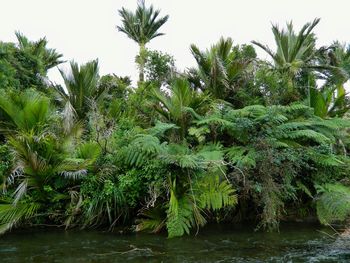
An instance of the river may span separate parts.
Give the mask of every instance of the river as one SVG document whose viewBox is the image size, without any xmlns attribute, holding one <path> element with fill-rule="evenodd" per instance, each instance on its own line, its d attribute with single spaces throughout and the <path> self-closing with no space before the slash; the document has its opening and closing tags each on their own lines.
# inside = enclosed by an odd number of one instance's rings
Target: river
<svg viewBox="0 0 350 263">
<path fill-rule="evenodd" d="M 90 231 L 72 230 L 66 231 L 50 228 L 30 230 L 18 230 L 0 237 L 0 263 L 27 262 L 43 263 L 54 262 L 82 262 L 86 263 L 93 262 L 192 262 L 279 262 L 350 262 L 350 251 L 344 246 L 340 245 L 323 232 L 332 233 L 331 229 L 326 229 L 319 226 L 299 223 L 300 224 L 287 224 L 281 225 L 280 232 L 269 233 L 261 231 L 256 232 L 252 226 L 234 225 L 213 225 L 200 230 L 199 235 L 186 236 L 181 238 L 167 239 L 164 234 L 157 235 L 144 233 L 130 234 L 123 234 L 98 231 Z"/>
</svg>

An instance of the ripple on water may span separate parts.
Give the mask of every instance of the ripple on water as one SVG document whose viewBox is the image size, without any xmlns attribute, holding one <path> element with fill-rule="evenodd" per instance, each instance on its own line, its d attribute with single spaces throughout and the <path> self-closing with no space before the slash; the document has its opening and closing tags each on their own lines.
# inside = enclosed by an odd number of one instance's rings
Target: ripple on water
<svg viewBox="0 0 350 263">
<path fill-rule="evenodd" d="M 17 251 L 17 247 L 4 247 L 0 246 L 0 255 L 3 253 L 10 253 L 15 252 Z"/>
</svg>

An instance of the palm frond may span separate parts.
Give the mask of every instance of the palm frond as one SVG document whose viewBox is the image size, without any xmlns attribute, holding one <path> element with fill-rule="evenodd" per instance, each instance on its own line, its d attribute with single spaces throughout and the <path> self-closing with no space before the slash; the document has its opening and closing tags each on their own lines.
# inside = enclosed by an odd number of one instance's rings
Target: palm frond
<svg viewBox="0 0 350 263">
<path fill-rule="evenodd" d="M 36 203 L 17 203 L 16 205 L 10 204 L 0 204 L 0 234 L 2 234 L 14 227 L 17 224 L 22 221 L 24 221 L 31 218 L 35 216 L 40 207 L 40 205 Z"/>
</svg>

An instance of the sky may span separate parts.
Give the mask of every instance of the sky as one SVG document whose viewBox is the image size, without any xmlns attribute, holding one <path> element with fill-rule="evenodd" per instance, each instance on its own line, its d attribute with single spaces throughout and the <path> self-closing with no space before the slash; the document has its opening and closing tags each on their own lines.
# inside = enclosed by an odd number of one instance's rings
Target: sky
<svg viewBox="0 0 350 263">
<path fill-rule="evenodd" d="M 238 44 L 248 43 L 252 40 L 256 40 L 274 47 L 274 41 L 271 29 L 271 23 L 283 26 L 287 22 L 292 20 L 297 30 L 305 23 L 319 17 L 321 21 L 315 30 L 318 38 L 317 45 L 321 46 L 329 44 L 336 40 L 350 43 L 350 27 L 349 20 L 350 0 L 243 0 L 146 0 L 146 4 L 153 4 L 156 8 L 161 9 L 161 15 L 170 15 L 169 21 L 160 29 L 165 35 L 152 40 L 147 47 L 169 53 L 174 56 L 177 68 L 182 69 L 196 65 L 189 49 L 191 43 L 195 44 L 202 49 L 206 49 L 219 40 L 221 36 L 230 37 Z M 11 42 L 16 42 L 14 31 L 18 30 L 23 33 L 31 40 L 36 40 L 45 36 L 49 42 L 48 46 L 63 54 L 67 63 L 58 66 L 64 70 L 68 70 L 68 62 L 72 60 L 82 63 L 98 58 L 100 67 L 100 75 L 114 73 L 120 76 L 130 76 L 133 80 L 137 80 L 137 69 L 134 62 L 138 49 L 137 44 L 116 29 L 121 23 L 118 11 L 121 7 L 136 9 L 137 0 L 0 0 L 2 12 L 0 18 L 0 41 Z M 49 71 L 49 78 L 57 83 L 62 83 L 58 68 Z M 266 54 L 257 48 L 259 57 L 267 58 Z"/>
</svg>

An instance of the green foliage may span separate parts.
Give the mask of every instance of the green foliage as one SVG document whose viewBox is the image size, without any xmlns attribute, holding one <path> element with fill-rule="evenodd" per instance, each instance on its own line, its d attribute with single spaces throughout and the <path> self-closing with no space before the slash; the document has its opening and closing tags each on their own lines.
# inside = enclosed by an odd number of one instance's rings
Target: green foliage
<svg viewBox="0 0 350 263">
<path fill-rule="evenodd" d="M 208 129 L 216 133 L 216 140 L 221 140 L 226 147 L 225 151 L 231 172 L 231 176 L 241 178 L 235 184 L 235 188 L 241 189 L 241 193 L 244 197 L 248 192 L 250 197 L 248 201 L 254 203 L 260 213 L 261 221 L 259 225 L 270 228 L 276 228 L 283 215 L 285 202 L 291 203 L 297 201 L 298 184 L 310 185 L 310 181 L 305 175 L 319 177 L 313 173 L 314 168 L 319 171 L 334 169 L 333 173 L 341 173 L 344 169 L 342 157 L 331 151 L 330 145 L 345 137 L 338 131 L 349 125 L 348 121 L 339 119 L 325 120 L 313 116 L 311 108 L 301 104 L 294 104 L 290 106 L 273 106 L 267 107 L 260 105 L 252 105 L 241 109 L 235 110 L 229 107 L 225 107 L 199 119 L 196 123 L 199 127 Z"/>
<path fill-rule="evenodd" d="M 88 196 L 85 196 L 83 207 L 83 225 L 96 227 L 105 222 L 106 218 L 111 228 L 114 226 L 122 213 L 123 205 L 126 203 L 123 193 L 119 191 L 118 187 L 116 187 L 115 183 L 108 179 L 98 182 L 99 178 L 93 177 L 88 178 L 88 183 L 83 183 L 82 195 L 88 194 Z M 92 188 L 87 190 L 87 187 Z"/>
<path fill-rule="evenodd" d="M 8 145 L 4 144 L 5 145 L 0 145 L 0 187 L 4 193 L 6 191 L 7 183 L 6 179 L 7 179 L 8 174 L 9 174 L 12 167 L 12 159 L 13 159 L 9 149 Z"/>
<path fill-rule="evenodd" d="M 164 34 L 158 32 L 159 28 L 168 20 L 169 16 L 165 16 L 161 18 L 158 18 L 160 11 L 158 10 L 154 10 L 154 8 L 151 4 L 151 6 L 146 8 L 145 1 L 139 1 L 139 2 L 135 13 L 124 8 L 119 10 L 119 14 L 122 18 L 122 26 L 117 26 L 118 30 L 122 32 L 137 43 L 140 44 L 140 43 L 145 44 L 154 38 Z"/>
<path fill-rule="evenodd" d="M 245 147 L 239 146 L 233 146 L 228 149 L 227 155 L 231 163 L 237 167 L 241 169 L 248 168 L 254 168 L 256 165 L 256 153 L 254 149 L 255 148 L 250 149 Z"/>
<path fill-rule="evenodd" d="M 127 153 L 125 157 L 125 161 L 130 165 L 138 167 L 141 167 L 142 165 L 149 156 L 155 156 L 160 152 L 162 151 L 162 146 L 160 143 L 159 139 L 151 135 L 139 135 L 132 143 L 127 149 Z"/>
<path fill-rule="evenodd" d="M 129 87 L 131 83 L 131 80 L 127 77 L 118 77 L 118 76 L 113 74 L 113 75 L 109 74 L 101 77 L 98 84 L 98 89 L 108 91 L 108 96 L 112 97 L 110 99 L 114 98 L 117 99 L 125 99 L 127 95 L 129 92 Z"/>
<path fill-rule="evenodd" d="M 170 55 L 159 51 L 147 50 L 147 54 L 145 64 L 145 71 L 146 79 L 150 81 L 155 82 L 161 85 L 161 84 L 169 82 L 172 78 L 174 74 L 175 68 L 175 63 L 174 58 Z"/>
<path fill-rule="evenodd" d="M 98 62 L 99 61 L 95 60 L 80 66 L 77 63 L 73 62 L 70 63 L 70 71 L 71 72 L 67 73 L 62 70 L 60 70 L 61 75 L 64 81 L 67 94 L 61 86 L 55 86 L 58 95 L 60 99 L 64 105 L 67 119 L 68 117 L 73 116 L 79 120 L 82 121 L 86 120 L 88 113 L 90 109 L 91 101 L 96 101 L 102 98 L 102 96 L 105 90 L 103 86 L 98 86 L 99 75 Z M 70 110 L 73 113 L 69 113 Z"/>
<path fill-rule="evenodd" d="M 97 160 L 101 153 L 101 150 L 98 144 L 92 142 L 88 142 L 83 144 L 78 147 L 76 155 L 77 155 L 77 158 L 82 159 L 94 161 Z"/>
<path fill-rule="evenodd" d="M 323 185 L 318 185 L 317 188 L 318 197 L 316 199 L 317 215 L 319 219 L 322 224 L 329 224 L 336 221 L 343 221 L 347 219 L 350 214 L 350 188 L 346 186 L 339 184 L 327 184 Z"/>
<path fill-rule="evenodd" d="M 296 74 L 301 68 L 306 66 L 314 58 L 315 54 L 315 39 L 314 35 L 312 31 L 318 23 L 319 23 L 320 19 L 315 19 L 312 23 L 308 23 L 304 25 L 297 35 L 294 31 L 292 22 L 287 23 L 287 30 L 280 30 L 277 25 L 273 25 L 272 29 L 275 39 L 277 46 L 277 51 L 273 52 L 270 48 L 258 42 L 253 41 L 254 44 L 260 47 L 269 54 L 272 58 L 277 68 L 290 74 Z"/>
<path fill-rule="evenodd" d="M 97 60 L 81 65 L 71 61 L 69 72 L 60 71 L 66 86 L 52 85 L 46 77 L 48 70 L 62 62 L 60 53 L 46 47 L 46 38 L 33 42 L 17 32 L 18 44 L 0 42 L 0 215 L 0 234 L 15 227 L 38 223 L 61 225 L 68 227 L 107 227 L 112 230 L 116 225 L 136 223 L 136 231 L 148 230 L 155 233 L 166 230 L 170 238 L 197 231 L 208 222 L 251 220 L 257 222 L 257 228 L 277 229 L 281 220 L 317 214 L 322 224 L 346 220 L 350 217 L 348 180 L 350 143 L 349 134 L 349 99 L 344 86 L 349 79 L 350 69 L 350 53 L 347 45 L 334 42 L 329 46 L 317 48 L 313 30 L 319 19 L 307 24 L 298 33 L 294 32 L 292 23 L 288 23 L 286 30 L 273 26 L 277 48 L 275 52 L 264 45 L 254 42 L 271 56 L 273 62 L 258 59 L 254 47 L 250 45 L 234 45 L 232 38 L 222 39 L 204 52 L 192 44 L 191 51 L 197 63 L 197 67 L 181 72 L 175 72 L 173 56 L 161 52 L 147 50 L 145 45 L 155 37 L 162 35 L 159 30 L 169 17 L 159 17 L 160 12 L 140 1 L 135 12 L 123 8 L 119 11 L 123 24 L 117 28 L 139 44 L 140 51 L 136 59 L 140 72 L 138 85 L 133 88 L 131 78 L 111 74 L 99 77 Z"/>
<path fill-rule="evenodd" d="M 223 154 L 219 145 L 209 145 L 201 147 L 197 149 L 191 149 L 186 143 L 180 144 L 161 142 L 157 137 L 147 134 L 137 136 L 126 149 L 127 154 L 125 160 L 128 165 L 143 166 L 148 160 L 157 159 L 161 161 L 166 169 L 164 172 L 163 179 L 170 189 L 170 196 L 169 200 L 162 204 L 163 214 L 166 218 L 161 218 L 153 216 L 152 209 L 142 215 L 148 217 L 140 222 L 137 228 L 139 230 L 151 229 L 155 233 L 166 225 L 169 237 L 181 236 L 185 233 L 189 233 L 191 228 L 202 226 L 206 223 L 203 213 L 204 209 L 213 211 L 236 204 L 236 199 L 232 186 L 226 182 L 221 182 L 218 173 L 225 172 L 222 163 Z"/>
<path fill-rule="evenodd" d="M 50 104 L 49 99 L 31 90 L 27 90 L 19 96 L 14 92 L 4 93 L 3 91 L 0 97 L 0 107 L 4 121 L 3 125 L 1 125 L 1 130 L 6 133 L 13 133 L 17 129 L 21 131 L 29 132 L 33 132 L 35 133 L 44 130 L 50 119 L 53 119 L 52 110 L 49 104 Z"/>
<path fill-rule="evenodd" d="M 9 187 L 14 185 L 13 196 L 13 203 L 3 207 L 1 223 L 8 229 L 23 219 L 34 218 L 39 209 L 50 205 L 55 206 L 65 199 L 65 188 L 71 185 L 71 180 L 79 178 L 86 173 L 87 162 L 83 160 L 70 158 L 68 153 L 70 143 L 68 138 L 60 137 L 61 134 L 65 134 L 59 124 L 59 120 L 58 116 L 54 114 L 53 108 L 48 98 L 33 91 L 28 90 L 18 95 L 14 94 L 3 95 L 0 100 L 0 110 L 5 113 L 6 118 L 6 122 L 2 123 L 0 127 L 14 156 L 13 166 L 13 173 L 6 175 L 6 180 L 10 182 Z M 29 194 L 35 201 L 25 203 Z"/>
<path fill-rule="evenodd" d="M 27 220 L 32 218 L 37 212 L 40 206 L 38 204 L 34 203 L 19 203 L 15 205 L 11 204 L 4 203 L 0 203 L 0 234 L 2 234 L 9 230 L 17 224 L 24 220 Z"/>
<path fill-rule="evenodd" d="M 159 17 L 160 10 L 155 10 L 153 6 L 147 7 L 144 0 L 139 0 L 137 8 L 135 12 L 123 8 L 119 10 L 119 14 L 122 19 L 122 26 L 117 26 L 117 29 L 121 32 L 125 34 L 131 39 L 135 41 L 140 47 L 140 51 L 136 61 L 138 63 L 140 72 L 139 79 L 140 83 L 144 81 L 144 69 L 146 61 L 147 53 L 145 46 L 149 41 L 157 37 L 164 35 L 164 33 L 158 33 L 159 29 L 168 21 L 169 16 Z"/>
<path fill-rule="evenodd" d="M 292 22 L 287 23 L 287 30 L 281 29 L 276 25 L 272 25 L 272 30 L 278 50 L 274 51 L 267 46 L 256 41 L 251 42 L 263 49 L 273 60 L 274 66 L 273 64 L 272 72 L 263 72 L 274 79 L 266 79 L 270 82 L 269 85 L 274 85 L 275 92 L 277 91 L 280 98 L 276 98 L 278 102 L 284 104 L 304 99 L 308 96 L 309 92 L 310 80 L 314 77 L 313 73 L 315 70 L 320 71 L 331 68 L 323 64 L 318 64 L 317 59 L 316 39 L 313 30 L 317 25 L 321 19 L 316 19 L 312 22 L 306 23 L 297 34 L 296 31 L 295 33 Z"/>
<path fill-rule="evenodd" d="M 174 124 L 180 129 L 175 133 L 179 135 L 180 139 L 183 139 L 186 135 L 192 119 L 197 117 L 199 112 L 200 113 L 205 110 L 209 105 L 210 101 L 209 97 L 205 94 L 198 94 L 196 91 L 192 90 L 187 80 L 181 79 L 175 79 L 170 87 L 170 95 L 163 91 L 158 89 L 152 89 L 152 99 L 153 103 L 151 105 L 160 116 L 159 117 L 164 120 Z"/>
<path fill-rule="evenodd" d="M 196 198 L 200 208 L 211 210 L 213 211 L 218 210 L 224 207 L 234 206 L 237 202 L 237 198 L 233 189 L 230 184 L 226 181 L 220 181 L 220 177 L 217 175 L 209 175 L 208 178 L 203 178 L 195 183 L 194 188 Z"/>
<path fill-rule="evenodd" d="M 315 115 L 320 117 L 325 118 L 329 116 L 334 117 L 338 116 L 341 117 L 349 110 L 349 106 L 346 100 L 346 96 L 344 87 L 340 86 L 329 87 L 325 86 L 322 91 L 315 88 L 310 88 L 309 95 L 309 100 L 310 106 L 314 108 Z"/>
<path fill-rule="evenodd" d="M 167 225 L 166 223 L 169 238 L 181 236 L 185 234 L 189 234 L 191 228 L 194 224 L 193 211 L 193 206 L 190 202 L 187 197 L 182 197 L 181 199 L 177 199 L 174 193 L 171 191 L 169 203 L 169 208 L 167 212 Z"/>
<path fill-rule="evenodd" d="M 0 42 L 0 89 L 6 88 L 4 89 L 13 88 L 19 90 L 24 90 L 28 88 L 35 88 L 42 91 L 46 90 L 45 80 L 47 77 L 47 73 L 49 69 L 58 65 L 64 61 L 59 59 L 63 56 L 55 51 L 57 50 L 47 48 L 47 41 L 44 37 L 36 41 L 31 41 L 20 32 L 16 32 L 18 44 Z"/>
<path fill-rule="evenodd" d="M 233 42 L 231 38 L 226 39 L 221 38 L 219 42 L 211 47 L 210 49 L 203 52 L 195 45 L 191 45 L 191 51 L 198 65 L 198 68 L 190 70 L 189 75 L 190 81 L 199 89 L 203 91 L 209 91 L 215 99 L 224 99 L 229 102 L 239 105 L 240 98 L 236 97 L 247 93 L 246 99 L 249 99 L 249 95 L 259 96 L 258 93 L 253 94 L 252 89 L 247 83 L 250 76 L 253 71 L 253 60 L 257 57 L 253 47 L 248 45 L 238 46 L 233 46 Z"/>
<path fill-rule="evenodd" d="M 235 196 L 231 185 L 225 181 L 220 182 L 219 176 L 213 174 L 211 175 L 207 175 L 199 180 L 195 180 L 193 187 L 187 194 L 177 197 L 176 189 L 177 185 L 175 181 L 172 183 L 169 202 L 169 207 L 167 211 L 167 217 L 166 224 L 169 237 L 170 238 L 190 233 L 190 230 L 194 227 L 204 226 L 207 222 L 202 211 L 208 210 L 209 211 L 215 211 L 227 207 L 235 206 L 237 202 L 236 194 Z"/>
</svg>

